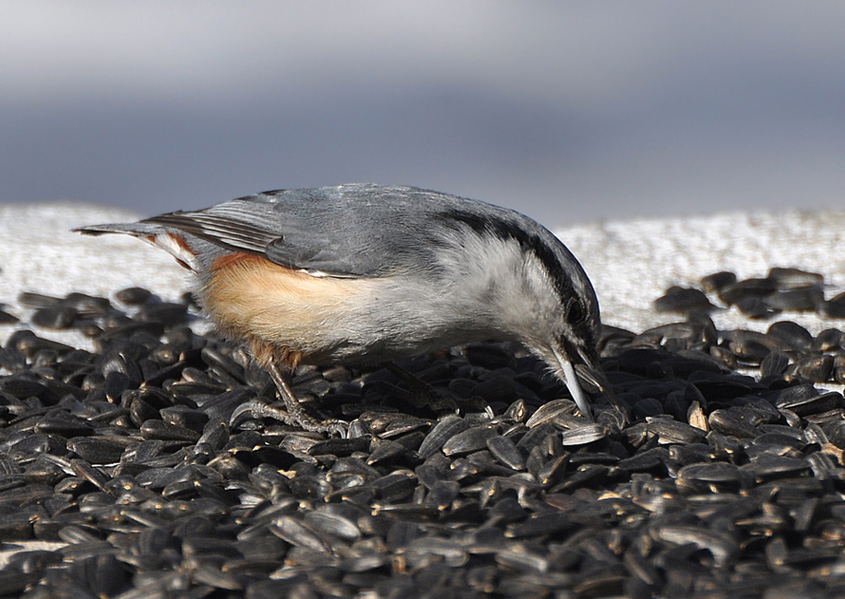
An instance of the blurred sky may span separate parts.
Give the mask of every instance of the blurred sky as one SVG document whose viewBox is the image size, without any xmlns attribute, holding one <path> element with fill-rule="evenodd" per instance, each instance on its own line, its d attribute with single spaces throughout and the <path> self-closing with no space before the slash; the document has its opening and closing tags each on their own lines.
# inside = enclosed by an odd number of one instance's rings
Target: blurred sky
<svg viewBox="0 0 845 599">
<path fill-rule="evenodd" d="M 464 0 L 322 2 L 318 1 L 0 1 L 0 203 L 66 199 L 130 207 L 147 214 L 200 207 L 259 190 L 366 181 L 415 185 L 482 199 L 521 210 L 551 226 L 640 215 L 678 215 L 740 209 L 843 208 L 845 200 L 845 3 L 838 1 L 676 1 L 505 2 Z"/>
</svg>

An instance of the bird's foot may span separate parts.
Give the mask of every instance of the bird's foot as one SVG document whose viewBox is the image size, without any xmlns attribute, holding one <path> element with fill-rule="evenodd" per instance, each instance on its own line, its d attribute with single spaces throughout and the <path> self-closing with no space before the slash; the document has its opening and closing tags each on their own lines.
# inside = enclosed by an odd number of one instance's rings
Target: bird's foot
<svg viewBox="0 0 845 599">
<path fill-rule="evenodd" d="M 347 436 L 348 425 L 345 421 L 337 419 L 329 419 L 319 420 L 311 416 L 300 406 L 295 410 L 285 410 L 259 400 L 252 400 L 237 407 L 233 412 L 230 418 L 230 426 L 234 425 L 245 413 L 255 418 L 271 418 L 292 426 L 296 426 L 310 432 L 327 433 L 331 435 L 336 434 L 342 438 Z"/>
</svg>

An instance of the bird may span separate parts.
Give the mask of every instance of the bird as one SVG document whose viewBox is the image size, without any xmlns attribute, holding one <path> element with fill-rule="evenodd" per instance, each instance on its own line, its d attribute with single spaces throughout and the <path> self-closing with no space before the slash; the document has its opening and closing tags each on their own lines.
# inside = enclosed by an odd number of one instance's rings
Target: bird
<svg viewBox="0 0 845 599">
<path fill-rule="evenodd" d="M 367 366 L 475 342 L 493 340 L 518 342 L 547 365 L 550 372 L 565 384 L 585 420 L 594 418 L 578 377 L 605 394 L 610 390 L 599 364 L 597 345 L 601 325 L 598 299 L 587 274 L 570 250 L 544 226 L 519 212 L 480 201 L 415 187 L 358 183 L 314 188 L 273 190 L 229 200 L 201 210 L 170 212 L 131 223 L 92 225 L 73 230 L 90 235 L 117 233 L 132 235 L 165 250 L 196 275 L 198 302 L 222 336 L 240 343 L 271 376 L 285 409 L 266 405 L 257 411 L 308 431 L 343 433 L 344 421 L 317 418 L 308 413 L 292 391 L 288 378 L 299 364 Z"/>
</svg>

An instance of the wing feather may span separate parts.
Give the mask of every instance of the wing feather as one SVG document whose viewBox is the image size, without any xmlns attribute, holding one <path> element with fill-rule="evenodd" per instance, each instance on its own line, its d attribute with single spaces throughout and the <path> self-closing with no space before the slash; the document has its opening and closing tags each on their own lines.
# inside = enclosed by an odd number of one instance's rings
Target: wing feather
<svg viewBox="0 0 845 599">
<path fill-rule="evenodd" d="M 146 219 L 142 222 L 174 228 L 195 236 L 208 242 L 234 250 L 240 250 L 258 253 L 263 253 L 268 245 L 279 238 L 278 234 L 251 223 L 225 216 L 202 212 L 175 212 Z"/>
<path fill-rule="evenodd" d="M 403 271 L 424 268 L 436 268 L 436 249 L 444 245 L 461 245 L 461 237 L 469 228 L 488 227 L 492 219 L 500 224 L 491 231 L 539 225 L 514 212 L 472 200 L 417 188 L 360 184 L 330 187 L 272 191 L 227 201 L 199 211 L 170 213 L 145 219 L 144 223 L 178 230 L 228 250 L 252 252 L 263 255 L 273 262 L 317 275 L 343 277 L 384 276 Z M 467 218 L 456 220 L 447 216 L 457 209 Z"/>
</svg>

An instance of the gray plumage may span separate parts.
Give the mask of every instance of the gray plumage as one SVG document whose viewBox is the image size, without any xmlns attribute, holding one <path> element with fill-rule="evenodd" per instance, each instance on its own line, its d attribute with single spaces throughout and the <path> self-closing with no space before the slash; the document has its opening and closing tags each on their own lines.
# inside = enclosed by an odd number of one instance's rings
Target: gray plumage
<svg viewBox="0 0 845 599">
<path fill-rule="evenodd" d="M 492 339 L 519 341 L 551 367 L 552 371 L 568 385 L 585 416 L 590 414 L 571 367 L 580 364 L 579 373 L 594 383 L 601 383 L 595 347 L 600 324 L 597 298 L 586 274 L 570 251 L 548 230 L 521 213 L 473 200 L 410 187 L 353 184 L 322 188 L 270 191 L 225 202 L 200 211 L 167 213 L 135 223 L 83 227 L 80 231 L 91 234 L 119 232 L 135 235 L 166 249 L 197 273 L 201 282 L 199 294 L 213 321 L 228 329 L 208 295 L 217 259 L 242 252 L 265 258 L 275 264 L 318 278 L 351 281 L 354 299 L 337 302 L 338 309 L 321 315 L 320 331 L 300 330 L 290 323 L 279 323 L 278 333 L 264 334 L 262 340 L 302 354 L 303 363 L 371 363 L 471 342 Z"/>
</svg>

